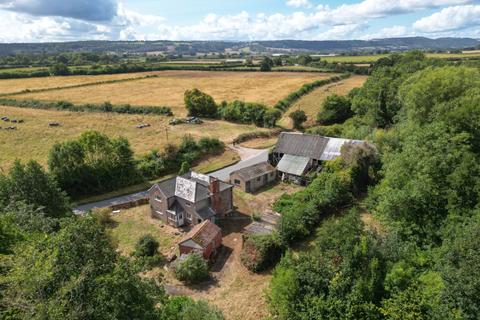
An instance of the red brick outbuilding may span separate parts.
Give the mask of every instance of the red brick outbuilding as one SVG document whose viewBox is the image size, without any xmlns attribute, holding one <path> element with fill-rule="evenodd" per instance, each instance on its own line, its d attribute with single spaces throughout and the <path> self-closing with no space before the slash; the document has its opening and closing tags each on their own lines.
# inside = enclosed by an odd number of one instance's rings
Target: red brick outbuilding
<svg viewBox="0 0 480 320">
<path fill-rule="evenodd" d="M 188 254 L 192 252 L 196 252 L 202 254 L 205 259 L 209 260 L 216 251 L 222 244 L 222 236 L 221 229 L 215 224 L 209 220 L 205 220 L 204 222 L 195 226 L 183 237 L 179 243 L 179 247 L 180 255 L 184 254 Z"/>
</svg>

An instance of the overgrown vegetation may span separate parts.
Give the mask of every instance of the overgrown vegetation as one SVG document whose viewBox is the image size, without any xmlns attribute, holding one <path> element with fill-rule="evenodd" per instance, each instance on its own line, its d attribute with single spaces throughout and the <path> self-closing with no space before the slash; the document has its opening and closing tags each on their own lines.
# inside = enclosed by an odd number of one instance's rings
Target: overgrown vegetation
<svg viewBox="0 0 480 320">
<path fill-rule="evenodd" d="M 171 173 L 176 173 L 180 171 L 188 171 L 192 165 L 199 161 L 203 157 L 221 154 L 225 149 L 224 144 L 216 138 L 202 138 L 196 141 L 190 136 L 184 136 L 181 143 L 177 146 L 170 144 L 166 145 L 162 153 L 156 150 L 152 150 L 149 154 L 142 156 L 138 161 L 137 167 L 140 173 L 144 178 L 151 179 Z"/>
<path fill-rule="evenodd" d="M 61 220 L 47 217 L 39 211 L 19 203 L 14 206 L 0 207 L 0 285 L 2 289 L 0 296 L 0 318 L 5 319 L 139 319 L 165 320 L 190 319 L 192 315 L 213 319 L 223 319 L 222 312 L 202 301 L 195 301 L 186 297 L 173 298 L 167 296 L 160 282 L 140 277 L 130 259 L 119 256 L 107 232 L 93 217 L 73 217 Z"/>
<path fill-rule="evenodd" d="M 365 85 L 350 96 L 354 115 L 342 124 L 317 128 L 338 132 L 340 136 L 355 138 L 369 137 L 379 149 L 380 158 L 368 156 L 371 150 L 342 149 L 342 159 L 328 164 L 305 190 L 292 196 L 284 196 L 275 206 L 283 214 L 280 226 L 280 235 L 288 242 L 295 242 L 311 234 L 320 223 L 313 249 L 296 256 L 288 253 L 275 270 L 269 293 L 269 301 L 273 314 L 280 319 L 317 319 L 330 318 L 353 319 L 476 319 L 480 317 L 479 301 L 480 285 L 472 270 L 480 268 L 480 242 L 478 237 L 480 196 L 479 133 L 480 75 L 478 69 L 461 66 L 445 66 L 444 62 L 428 59 L 418 51 L 401 55 L 395 54 L 378 61 Z M 337 211 L 355 195 L 365 193 L 367 184 L 371 185 L 364 201 L 382 232 L 377 234 L 363 224 L 355 211 L 341 218 L 322 219 L 332 210 Z"/>
<path fill-rule="evenodd" d="M 175 262 L 174 271 L 175 277 L 181 281 L 185 282 L 189 284 L 195 284 L 203 281 L 209 278 L 208 266 L 207 261 L 203 258 L 201 254 L 197 253 L 189 253 L 186 257 Z"/>
<path fill-rule="evenodd" d="M 261 272 L 275 265 L 280 259 L 285 249 L 284 245 L 279 238 L 277 232 L 272 234 L 262 235 L 245 235 L 244 241 L 240 258 L 243 265 L 252 272 Z"/>
</svg>

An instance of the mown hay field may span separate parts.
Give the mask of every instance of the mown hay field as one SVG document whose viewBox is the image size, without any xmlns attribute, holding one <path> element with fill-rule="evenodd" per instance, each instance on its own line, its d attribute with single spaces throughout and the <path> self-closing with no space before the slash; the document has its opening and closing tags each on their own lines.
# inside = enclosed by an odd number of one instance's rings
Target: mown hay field
<svg viewBox="0 0 480 320">
<path fill-rule="evenodd" d="M 4 128 L 15 124 L 18 130 L 0 130 L 0 168 L 9 168 L 15 159 L 26 160 L 32 159 L 46 165 L 49 150 L 55 142 L 60 142 L 75 138 L 87 130 L 96 130 L 113 137 L 123 136 L 128 139 L 136 155 L 142 155 L 154 148 L 161 150 L 168 143 L 179 143 L 183 136 L 190 135 L 195 138 L 206 137 L 217 137 L 228 144 L 239 134 L 259 129 L 253 126 L 237 124 L 221 121 L 206 121 L 201 125 L 182 125 L 172 126 L 168 125 L 169 118 L 163 116 L 147 115 L 126 115 L 99 113 L 79 113 L 64 111 L 28 109 L 0 106 L 0 117 L 6 116 L 12 119 L 23 119 L 25 123 L 17 124 L 0 121 L 0 126 Z M 137 129 L 136 126 L 143 123 L 151 124 L 151 128 Z M 61 127 L 49 127 L 50 122 L 59 122 Z M 207 163 L 206 166 L 216 166 L 216 163 Z M 203 168 L 209 172 L 209 168 Z"/>
<path fill-rule="evenodd" d="M 130 73 L 106 75 L 84 76 L 62 76 L 40 77 L 31 78 L 11 79 L 0 79 L 0 95 L 20 92 L 26 90 L 32 90 L 56 88 L 74 86 L 106 81 L 118 80 L 134 78 L 142 78 L 151 75 L 157 74 L 159 72 L 144 72 L 140 73 Z"/>
<path fill-rule="evenodd" d="M 368 77 L 367 76 L 353 75 L 350 77 L 338 82 L 329 84 L 318 88 L 298 100 L 287 112 L 280 121 L 280 125 L 290 128 L 293 127 L 291 120 L 288 116 L 290 113 L 296 110 L 303 110 L 306 114 L 308 119 L 304 126 L 310 126 L 315 124 L 317 115 L 321 108 L 324 101 L 328 96 L 333 94 L 342 95 L 346 95 L 354 88 L 361 87 Z"/>
<path fill-rule="evenodd" d="M 197 88 L 213 96 L 218 103 L 224 100 L 231 101 L 236 99 L 251 102 L 257 102 L 272 106 L 293 91 L 298 90 L 303 84 L 334 76 L 334 74 L 320 73 L 306 73 L 272 72 L 266 73 L 250 72 L 163 71 L 156 73 L 158 77 L 139 80 L 68 89 L 63 89 L 23 94 L 14 96 L 15 99 L 33 99 L 49 101 L 69 101 L 75 103 L 102 103 L 108 101 L 114 104 L 122 104 L 164 106 L 170 106 L 176 116 L 186 116 L 183 98 L 184 92 L 189 89 Z"/>
</svg>

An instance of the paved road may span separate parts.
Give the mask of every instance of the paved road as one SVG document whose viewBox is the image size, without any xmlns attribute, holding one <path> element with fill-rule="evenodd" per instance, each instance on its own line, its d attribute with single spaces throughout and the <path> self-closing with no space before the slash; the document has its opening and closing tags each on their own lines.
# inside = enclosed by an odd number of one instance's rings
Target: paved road
<svg viewBox="0 0 480 320">
<path fill-rule="evenodd" d="M 233 149 L 240 155 L 241 161 L 236 164 L 220 170 L 210 173 L 210 175 L 225 181 L 228 181 L 230 173 L 237 170 L 269 160 L 268 159 L 268 150 L 263 150 L 251 149 L 240 147 L 229 147 Z M 77 207 L 74 211 L 75 213 L 80 214 L 92 209 L 97 208 L 107 207 L 133 201 L 142 199 L 146 197 L 148 193 L 148 190 L 139 192 L 92 203 L 85 204 Z"/>
</svg>

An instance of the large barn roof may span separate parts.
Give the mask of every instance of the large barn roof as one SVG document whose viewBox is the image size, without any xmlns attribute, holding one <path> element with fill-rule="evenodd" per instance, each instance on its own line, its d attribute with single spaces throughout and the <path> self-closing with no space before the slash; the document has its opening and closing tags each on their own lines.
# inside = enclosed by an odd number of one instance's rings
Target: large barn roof
<svg viewBox="0 0 480 320">
<path fill-rule="evenodd" d="M 364 141 L 338 138 L 333 138 L 316 135 L 296 133 L 291 133 L 283 132 L 279 137 L 277 144 L 274 150 L 274 153 L 303 157 L 318 160 L 330 160 L 334 159 L 340 155 L 341 147 L 346 143 L 360 144 Z"/>
<path fill-rule="evenodd" d="M 279 137 L 278 141 L 274 150 L 275 153 L 287 154 L 315 159 L 320 159 L 321 156 L 328 142 L 328 138 L 317 135 L 304 134 L 298 133 L 292 133 L 282 132 Z"/>
<path fill-rule="evenodd" d="M 277 166 L 277 169 L 281 172 L 283 172 L 299 176 L 303 175 L 309 163 L 309 158 L 300 156 L 296 156 L 288 154 L 285 154 L 280 161 Z"/>
</svg>

